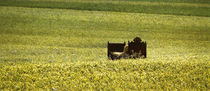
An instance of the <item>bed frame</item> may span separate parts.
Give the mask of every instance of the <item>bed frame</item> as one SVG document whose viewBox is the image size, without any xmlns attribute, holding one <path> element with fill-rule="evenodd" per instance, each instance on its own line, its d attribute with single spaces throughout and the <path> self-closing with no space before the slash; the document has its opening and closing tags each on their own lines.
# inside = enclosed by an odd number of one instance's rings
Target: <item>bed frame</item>
<svg viewBox="0 0 210 91">
<path fill-rule="evenodd" d="M 146 41 L 141 41 L 141 40 L 139 37 L 140 41 L 130 41 L 132 42 L 128 41 L 128 45 L 127 46 L 125 42 L 123 43 L 110 43 L 108 40 L 107 50 L 108 58 L 112 60 L 124 58 L 145 58 L 147 57 L 147 53 L 146 50 L 147 52 L 146 48 L 147 50 L 147 45 Z M 112 53 L 115 52 L 119 52 L 120 54 L 120 51 L 123 55 L 116 56 Z M 125 48 L 127 47 L 128 49 L 126 50 Z"/>
</svg>

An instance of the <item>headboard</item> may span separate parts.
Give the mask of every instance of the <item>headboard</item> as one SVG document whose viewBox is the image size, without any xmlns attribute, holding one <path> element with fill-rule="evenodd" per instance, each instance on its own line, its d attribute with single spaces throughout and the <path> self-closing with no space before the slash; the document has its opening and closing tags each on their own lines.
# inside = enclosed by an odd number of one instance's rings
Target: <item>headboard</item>
<svg viewBox="0 0 210 91">
<path fill-rule="evenodd" d="M 108 50 L 107 49 L 108 53 L 108 57 L 110 57 L 111 52 L 123 52 L 124 50 L 124 48 L 126 44 L 125 42 L 123 43 L 109 43 L 109 41 L 107 46 Z"/>
</svg>

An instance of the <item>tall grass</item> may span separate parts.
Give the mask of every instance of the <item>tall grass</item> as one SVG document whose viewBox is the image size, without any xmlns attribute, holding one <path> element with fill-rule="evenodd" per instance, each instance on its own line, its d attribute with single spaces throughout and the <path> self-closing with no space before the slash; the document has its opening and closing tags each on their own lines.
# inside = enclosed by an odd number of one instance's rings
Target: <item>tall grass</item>
<svg viewBox="0 0 210 91">
<path fill-rule="evenodd" d="M 180 61 L 176 60 L 166 61 L 168 60 L 163 61 L 151 60 L 123 60 L 114 62 L 108 61 L 89 62 L 65 63 L 66 62 L 58 63 L 35 63 L 37 64 L 25 62 L 23 63 L 18 63 L 10 62 L 0 66 L 0 76 L 1 80 L 0 89 L 26 90 L 42 89 L 49 90 L 152 90 L 150 89 L 157 90 L 208 90 L 208 76 L 209 62 L 202 60 Z"/>
</svg>

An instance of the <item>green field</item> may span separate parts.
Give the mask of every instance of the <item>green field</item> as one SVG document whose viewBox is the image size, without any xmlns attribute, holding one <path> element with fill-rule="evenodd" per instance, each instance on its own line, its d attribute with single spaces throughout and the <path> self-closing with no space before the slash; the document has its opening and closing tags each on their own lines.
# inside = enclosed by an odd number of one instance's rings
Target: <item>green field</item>
<svg viewBox="0 0 210 91">
<path fill-rule="evenodd" d="M 117 0 L 65 0 L 0 0 L 0 90 L 74 90 L 150 90 L 206 90 L 210 89 L 210 6 L 210 1 L 206 0 Z M 107 59 L 107 42 L 126 42 L 136 37 L 137 35 L 147 42 L 147 53 L 148 57 L 145 59 L 124 59 L 112 61 Z"/>
</svg>

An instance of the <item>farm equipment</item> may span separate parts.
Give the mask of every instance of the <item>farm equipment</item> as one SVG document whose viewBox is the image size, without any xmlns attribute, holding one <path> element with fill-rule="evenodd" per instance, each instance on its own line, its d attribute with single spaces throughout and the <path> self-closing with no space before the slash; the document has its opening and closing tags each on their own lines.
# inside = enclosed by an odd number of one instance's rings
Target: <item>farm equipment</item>
<svg viewBox="0 0 210 91">
<path fill-rule="evenodd" d="M 126 45 L 126 42 L 122 43 L 110 43 L 108 40 L 108 47 L 107 45 L 108 53 L 108 58 L 112 60 L 124 58 L 126 59 L 127 58 L 135 58 L 133 59 L 140 58 L 145 58 L 147 57 L 146 53 L 146 49 L 147 45 L 145 40 L 145 42 L 143 41 L 138 37 L 137 37 L 132 40 L 134 41 L 129 42 L 131 41 L 128 41 L 128 45 Z"/>
</svg>

